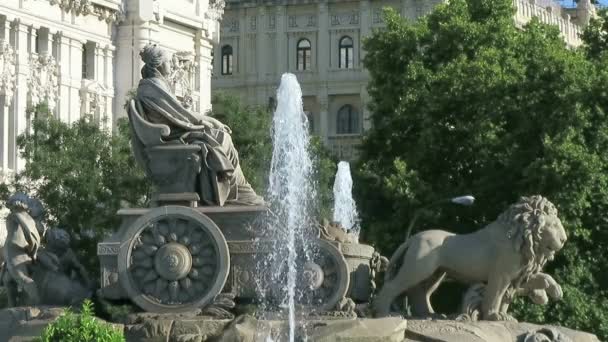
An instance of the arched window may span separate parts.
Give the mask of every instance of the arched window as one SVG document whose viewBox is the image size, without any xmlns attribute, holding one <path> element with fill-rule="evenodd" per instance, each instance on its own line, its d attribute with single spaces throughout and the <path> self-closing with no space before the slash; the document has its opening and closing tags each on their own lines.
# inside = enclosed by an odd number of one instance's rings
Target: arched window
<svg viewBox="0 0 608 342">
<path fill-rule="evenodd" d="M 221 59 L 222 63 L 221 68 L 221 74 L 224 75 L 232 75 L 233 71 L 233 50 L 231 46 L 230 45 L 226 45 L 222 47 L 221 52 Z"/>
<path fill-rule="evenodd" d="M 339 68 L 346 69 L 353 68 L 354 64 L 353 59 L 354 55 L 353 51 L 354 51 L 353 47 L 354 47 L 352 38 L 348 36 L 345 36 L 340 39 L 339 44 Z"/>
<path fill-rule="evenodd" d="M 358 114 L 352 106 L 347 104 L 340 108 L 337 114 L 337 134 L 352 134 L 359 133 L 359 119 Z"/>
<path fill-rule="evenodd" d="M 300 71 L 309 70 L 311 65 L 311 42 L 307 39 L 300 39 L 297 44 L 297 70 Z"/>
</svg>

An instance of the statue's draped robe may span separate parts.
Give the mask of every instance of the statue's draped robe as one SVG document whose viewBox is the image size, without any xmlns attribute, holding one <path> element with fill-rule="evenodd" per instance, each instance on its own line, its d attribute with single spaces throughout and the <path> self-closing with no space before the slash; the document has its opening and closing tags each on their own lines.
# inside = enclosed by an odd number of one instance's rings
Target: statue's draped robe
<svg viewBox="0 0 608 342">
<path fill-rule="evenodd" d="M 168 125 L 171 131 L 168 140 L 180 140 L 186 144 L 198 144 L 202 149 L 201 161 L 202 161 L 198 190 L 202 202 L 209 205 L 223 205 L 227 203 L 256 205 L 263 204 L 263 200 L 257 195 L 245 179 L 239 164 L 238 154 L 233 145 L 230 135 L 222 130 L 208 127 L 202 124 L 203 117 L 186 109 L 172 93 L 165 79 L 159 75 L 141 79 L 138 87 L 136 99 L 143 110 L 141 114 L 149 122 Z"/>
<path fill-rule="evenodd" d="M 36 223 L 28 213 L 24 211 L 19 211 L 10 213 L 6 219 L 7 233 L 7 237 L 4 249 L 4 255 L 6 263 L 6 268 L 12 278 L 18 281 L 21 279 L 21 275 L 17 273 L 17 269 L 23 271 L 23 267 L 30 267 L 32 263 L 36 258 L 41 241 L 41 237 L 36 228 Z"/>
</svg>

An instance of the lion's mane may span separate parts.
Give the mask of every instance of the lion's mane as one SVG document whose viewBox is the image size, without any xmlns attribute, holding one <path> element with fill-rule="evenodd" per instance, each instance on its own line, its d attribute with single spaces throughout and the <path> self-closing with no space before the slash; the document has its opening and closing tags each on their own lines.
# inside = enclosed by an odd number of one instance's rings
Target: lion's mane
<svg viewBox="0 0 608 342">
<path fill-rule="evenodd" d="M 547 260 L 539 257 L 536 249 L 542 238 L 542 233 L 545 228 L 548 217 L 557 217 L 558 213 L 557 209 L 549 200 L 542 196 L 538 195 L 527 197 L 521 197 L 519 201 L 511 206 L 497 218 L 497 222 L 501 223 L 508 230 L 506 233 L 508 238 L 512 241 L 516 250 L 521 252 L 524 262 L 523 271 L 516 283 L 525 282 L 533 274 L 541 270 Z"/>
</svg>

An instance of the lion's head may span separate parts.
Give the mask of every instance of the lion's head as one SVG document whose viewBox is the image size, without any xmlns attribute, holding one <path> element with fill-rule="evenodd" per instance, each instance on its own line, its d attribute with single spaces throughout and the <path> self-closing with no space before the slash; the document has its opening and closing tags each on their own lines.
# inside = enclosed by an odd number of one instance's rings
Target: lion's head
<svg viewBox="0 0 608 342">
<path fill-rule="evenodd" d="M 540 270 L 547 261 L 553 260 L 554 256 L 564 245 L 567 239 L 566 233 L 559 218 L 556 207 L 547 199 L 539 195 L 527 197 L 521 197 L 519 201 L 511 206 L 499 216 L 498 221 L 507 227 L 508 231 L 506 233 L 508 238 L 513 241 L 515 249 L 522 253 L 527 271 L 528 275 Z"/>
</svg>

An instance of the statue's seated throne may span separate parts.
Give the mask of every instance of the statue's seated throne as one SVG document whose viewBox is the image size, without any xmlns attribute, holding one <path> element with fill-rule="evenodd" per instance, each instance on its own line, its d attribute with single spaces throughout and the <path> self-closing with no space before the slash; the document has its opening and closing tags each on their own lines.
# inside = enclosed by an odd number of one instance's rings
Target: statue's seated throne
<svg viewBox="0 0 608 342">
<path fill-rule="evenodd" d="M 196 206 L 200 199 L 198 194 L 194 191 L 197 181 L 197 176 L 201 171 L 200 155 L 201 147 L 195 144 L 189 145 L 177 140 L 166 140 L 170 133 L 170 129 L 168 125 L 151 123 L 144 118 L 142 109 L 138 102 L 130 99 L 128 112 L 130 126 L 132 133 L 131 144 L 135 158 L 158 191 L 152 198 L 152 206 L 158 206 L 166 204 L 178 204 L 190 206 Z"/>
</svg>

